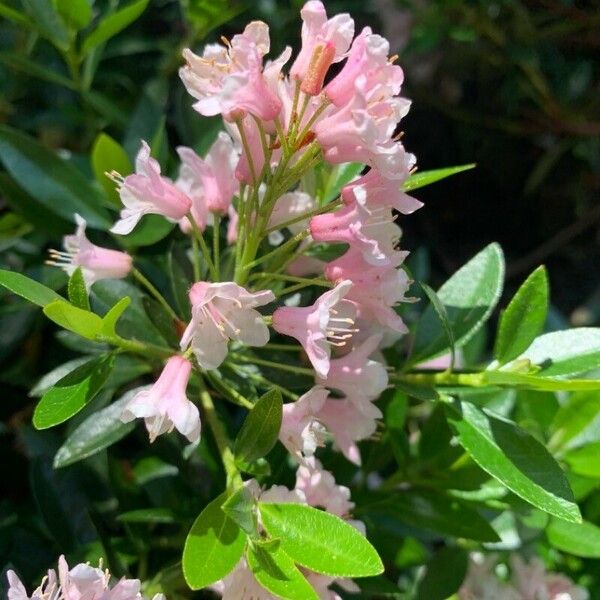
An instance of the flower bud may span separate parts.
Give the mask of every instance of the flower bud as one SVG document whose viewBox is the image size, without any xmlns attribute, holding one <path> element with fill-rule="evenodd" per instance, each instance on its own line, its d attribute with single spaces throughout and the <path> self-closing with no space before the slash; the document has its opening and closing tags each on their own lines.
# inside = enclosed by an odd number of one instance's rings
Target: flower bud
<svg viewBox="0 0 600 600">
<path fill-rule="evenodd" d="M 325 42 L 317 45 L 314 50 L 306 73 L 301 84 L 301 91 L 308 95 L 315 96 L 321 92 L 326 74 L 335 58 L 335 45 L 331 42 Z"/>
</svg>

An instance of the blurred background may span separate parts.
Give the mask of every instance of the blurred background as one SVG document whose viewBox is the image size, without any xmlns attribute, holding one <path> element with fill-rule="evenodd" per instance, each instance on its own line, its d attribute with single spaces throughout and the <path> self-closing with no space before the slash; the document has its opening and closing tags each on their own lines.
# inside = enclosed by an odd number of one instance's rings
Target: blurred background
<svg viewBox="0 0 600 600">
<path fill-rule="evenodd" d="M 325 2 L 329 13 L 350 11 L 359 27 L 368 26 L 387 37 L 405 72 L 404 94 L 414 102 L 403 124 L 405 146 L 417 155 L 420 170 L 476 162 L 478 167 L 417 192 L 426 207 L 404 221 L 404 248 L 412 251 L 412 270 L 436 287 L 488 242 L 499 241 L 507 254 L 509 294 L 540 262 L 548 265 L 553 299 L 553 327 L 600 324 L 600 293 L 598 270 L 600 263 L 600 61 L 600 3 L 569 0 L 333 0 Z M 271 25 L 272 57 L 286 45 L 299 46 L 299 3 L 270 0 L 77 0 L 55 1 L 62 19 L 58 24 L 47 10 L 54 0 L 1 0 L 0 5 L 0 127 L 6 124 L 37 139 L 42 147 L 55 149 L 93 180 L 90 152 L 101 131 L 111 135 L 133 156 L 141 138 L 155 141 L 163 166 L 174 165 L 173 147 L 183 144 L 203 150 L 212 139 L 219 124 L 196 115 L 177 75 L 182 47 L 196 47 L 239 32 L 250 19 L 263 19 Z M 2 388 L 0 450 L 6 470 L 0 485 L 8 487 L 0 504 L 0 566 L 19 553 L 29 557 L 20 568 L 33 577 L 56 551 L 43 547 L 39 513 L 24 501 L 31 487 L 42 498 L 57 484 L 44 469 L 27 470 L 22 445 L 32 456 L 43 456 L 50 438 L 40 438 L 26 427 L 35 401 L 27 396 L 30 386 L 42 375 L 70 356 L 69 339 L 58 340 L 38 311 L 18 301 L 0 305 L 0 384 Z M 41 203 L 31 193 L 31 182 L 14 177 L 15 167 L 0 139 L 0 268 L 12 268 L 59 286 L 61 274 L 43 267 L 47 247 L 58 247 L 62 235 L 73 227 L 54 206 Z"/>
</svg>

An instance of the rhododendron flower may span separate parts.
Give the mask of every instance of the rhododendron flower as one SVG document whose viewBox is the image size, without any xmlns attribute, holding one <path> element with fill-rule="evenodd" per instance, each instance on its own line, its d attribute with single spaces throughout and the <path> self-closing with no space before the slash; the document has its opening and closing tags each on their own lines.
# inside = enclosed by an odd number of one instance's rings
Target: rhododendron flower
<svg viewBox="0 0 600 600">
<path fill-rule="evenodd" d="M 301 191 L 293 191 L 282 195 L 277 201 L 271 215 L 269 222 L 269 227 L 274 228 L 280 226 L 289 221 L 292 221 L 305 214 L 315 207 L 315 200 L 308 194 Z M 294 234 L 306 229 L 308 223 L 308 219 L 304 219 L 286 226 L 287 229 Z M 280 231 L 274 231 L 269 235 L 269 239 L 272 245 L 276 245 L 282 242 L 284 238 Z"/>
<path fill-rule="evenodd" d="M 387 388 L 389 377 L 383 364 L 369 358 L 377 349 L 382 339 L 381 334 L 369 337 L 345 356 L 330 360 L 330 368 L 326 378 L 316 377 L 316 383 L 322 386 L 341 391 L 347 398 L 373 399 L 377 398 Z"/>
<path fill-rule="evenodd" d="M 504 582 L 500 581 L 493 570 L 497 560 L 496 555 L 485 556 L 480 553 L 473 553 L 470 557 L 467 574 L 458 592 L 459 600 L 523 600 L 511 586 Z"/>
<path fill-rule="evenodd" d="M 132 259 L 130 255 L 124 252 L 100 247 L 93 244 L 86 238 L 86 221 L 80 216 L 76 214 L 77 231 L 74 235 L 64 236 L 63 241 L 64 251 L 50 250 L 51 259 L 48 264 L 60 267 L 70 276 L 74 273 L 77 268 L 81 268 L 84 281 L 88 291 L 94 282 L 104 279 L 118 279 L 126 277 L 132 269 Z"/>
<path fill-rule="evenodd" d="M 385 267 L 376 267 L 368 264 L 364 259 L 364 255 L 359 251 L 351 248 L 341 257 L 329 263 L 325 269 L 325 276 L 332 281 L 351 280 L 353 285 L 346 297 L 357 305 L 357 314 L 360 319 L 376 321 L 383 326 L 403 334 L 408 331 L 402 319 L 396 312 L 393 307 L 402 302 L 412 302 L 411 298 L 405 297 L 411 282 L 404 270 L 396 268 L 397 264 L 403 260 L 408 253 L 396 251 L 393 264 Z"/>
<path fill-rule="evenodd" d="M 278 97 L 273 93 L 263 75 L 263 58 L 269 51 L 270 44 L 268 25 L 259 21 L 255 21 L 246 26 L 244 32 L 233 37 L 228 47 L 213 44 L 206 46 L 202 56 L 197 56 L 189 49 L 184 50 L 183 55 L 188 64 L 180 70 L 180 76 L 189 93 L 198 100 L 194 105 L 195 110 L 206 117 L 221 114 L 227 121 L 234 121 L 249 113 L 264 121 L 269 121 L 277 117 L 281 109 L 281 103 Z"/>
<path fill-rule="evenodd" d="M 355 312 L 354 304 L 344 300 L 353 285 L 351 281 L 341 281 L 332 289 L 322 294 L 312 306 L 304 307 L 279 307 L 273 314 L 272 327 L 280 333 L 296 338 L 302 345 L 317 374 L 321 377 L 326 377 L 329 370 L 331 351 L 331 346 L 344 346 L 356 330 L 353 328 Z"/>
<path fill-rule="evenodd" d="M 205 369 L 216 369 L 227 356 L 228 340 L 237 340 L 251 346 L 262 346 L 269 341 L 269 332 L 260 313 L 254 309 L 272 302 L 275 298 L 272 291 L 266 289 L 252 294 L 242 287 L 232 282 L 211 283 L 205 282 L 196 282 L 188 293 L 192 307 L 192 318 L 181 339 L 182 351 L 191 345 L 199 365 Z"/>
<path fill-rule="evenodd" d="M 124 206 L 120 213 L 120 218 L 110 230 L 114 233 L 124 235 L 130 233 L 144 214 L 158 214 L 178 222 L 191 210 L 192 203 L 189 197 L 174 185 L 170 179 L 162 176 L 159 163 L 150 156 L 150 148 L 144 140 L 136 158 L 136 173 L 124 178 L 115 172 L 111 175 L 118 184 L 118 191 Z"/>
<path fill-rule="evenodd" d="M 239 186 L 234 174 L 239 157 L 231 138 L 226 132 L 220 132 L 208 152 L 205 158 L 201 159 L 191 148 L 183 147 L 176 148 L 182 162 L 176 185 L 186 193 L 192 201 L 191 214 L 200 229 L 204 230 L 208 221 L 209 213 L 226 214 L 237 191 Z M 188 232 L 190 227 L 188 220 L 184 219 L 181 224 L 184 231 Z"/>
<path fill-rule="evenodd" d="M 317 447 L 323 445 L 324 437 L 324 428 L 315 418 L 330 393 L 323 387 L 315 386 L 294 402 L 285 404 L 283 408 L 282 422 L 279 437 L 282 443 L 291 454 L 297 457 L 308 457 L 313 455 Z"/>
<path fill-rule="evenodd" d="M 300 255 L 291 262 L 286 268 L 286 272 L 293 276 L 301 277 L 322 273 L 327 263 L 319 259 L 310 256 Z"/>
<path fill-rule="evenodd" d="M 339 242 L 348 243 L 351 247 L 360 251 L 366 261 L 372 265 L 383 266 L 391 265 L 397 258 L 398 253 L 396 249 L 402 233 L 400 228 L 396 225 L 392 209 L 387 207 L 373 208 L 367 205 L 365 196 L 357 194 L 356 200 L 353 204 L 344 206 L 335 212 L 318 215 L 311 218 L 310 223 L 310 231 L 314 240 L 324 242 Z"/>
<path fill-rule="evenodd" d="M 172 431 L 174 427 L 191 442 L 197 442 L 200 436 L 201 425 L 197 406 L 186 397 L 186 390 L 192 367 L 191 362 L 180 356 L 173 356 L 167 362 L 160 376 L 152 387 L 138 392 L 126 406 L 121 417 L 122 422 L 129 422 L 137 418 L 143 418 L 152 443 L 159 435 Z"/>
<path fill-rule="evenodd" d="M 354 35 L 354 22 L 348 13 L 337 14 L 328 20 L 325 8 L 322 2 L 316 0 L 312 0 L 305 3 L 300 13 L 303 21 L 301 36 L 302 42 L 301 49 L 290 70 L 291 77 L 301 81 L 305 78 L 310 64 L 316 51 L 321 47 L 328 45 L 333 48 L 333 56 L 330 62 L 337 62 L 343 59 L 349 47 Z"/>
</svg>

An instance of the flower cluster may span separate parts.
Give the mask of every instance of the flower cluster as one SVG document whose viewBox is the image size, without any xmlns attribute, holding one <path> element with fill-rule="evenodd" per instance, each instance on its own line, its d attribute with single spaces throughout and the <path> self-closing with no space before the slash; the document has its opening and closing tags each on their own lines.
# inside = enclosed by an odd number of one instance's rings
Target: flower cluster
<svg viewBox="0 0 600 600">
<path fill-rule="evenodd" d="M 81 562 L 70 570 L 64 556 L 60 556 L 58 563 L 58 573 L 52 568 L 37 589 L 29 596 L 24 586 L 14 571 L 8 570 L 7 575 L 9 586 L 7 600 L 144 600 L 141 591 L 141 582 L 137 579 L 122 579 L 111 585 L 111 576 L 108 570 L 103 570 L 101 564 L 97 568 Z M 153 596 L 153 600 L 165 600 L 164 595 L 159 593 Z"/>
</svg>

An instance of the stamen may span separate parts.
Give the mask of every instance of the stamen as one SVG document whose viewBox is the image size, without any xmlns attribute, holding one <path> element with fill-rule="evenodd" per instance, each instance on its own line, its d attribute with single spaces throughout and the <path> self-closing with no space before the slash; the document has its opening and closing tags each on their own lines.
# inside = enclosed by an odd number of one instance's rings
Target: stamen
<svg viewBox="0 0 600 600">
<path fill-rule="evenodd" d="M 122 185 L 124 182 L 124 178 L 121 174 L 114 170 L 109 172 L 107 171 L 105 172 L 105 176 L 112 180 L 114 182 L 119 185 Z"/>
<path fill-rule="evenodd" d="M 389 64 L 393 64 L 399 59 L 399 55 L 398 54 L 392 55 L 394 56 L 389 57 L 388 62 Z"/>
</svg>

